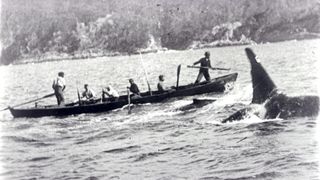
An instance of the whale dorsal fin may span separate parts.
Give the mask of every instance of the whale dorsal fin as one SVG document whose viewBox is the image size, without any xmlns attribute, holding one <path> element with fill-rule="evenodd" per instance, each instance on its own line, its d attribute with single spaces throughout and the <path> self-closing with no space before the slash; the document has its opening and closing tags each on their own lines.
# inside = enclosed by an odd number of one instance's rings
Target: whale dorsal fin
<svg viewBox="0 0 320 180">
<path fill-rule="evenodd" d="M 258 104 L 262 104 L 276 88 L 276 86 L 266 71 L 257 59 L 255 54 L 254 53 L 250 48 L 246 48 L 245 50 L 248 58 L 251 65 L 251 74 L 252 80 L 253 94 L 252 103 Z"/>
</svg>

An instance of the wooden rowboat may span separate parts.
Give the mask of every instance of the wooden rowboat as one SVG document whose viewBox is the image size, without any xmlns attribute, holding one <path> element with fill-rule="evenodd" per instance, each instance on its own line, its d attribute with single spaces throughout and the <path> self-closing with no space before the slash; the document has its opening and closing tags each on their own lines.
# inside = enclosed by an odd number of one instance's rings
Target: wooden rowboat
<svg viewBox="0 0 320 180">
<path fill-rule="evenodd" d="M 67 104 L 64 106 L 55 106 L 57 105 L 39 107 L 25 108 L 9 108 L 11 114 L 15 117 L 32 117 L 55 116 L 63 116 L 76 114 L 87 113 L 95 113 L 104 112 L 120 108 L 128 104 L 128 95 L 124 95 L 120 96 L 119 100 L 115 102 L 102 102 L 100 101 L 93 104 L 81 105 L 75 103 Z M 164 91 L 166 92 L 153 91 L 151 96 L 149 92 L 145 92 L 141 94 L 141 98 L 131 99 L 131 104 L 138 104 L 160 102 L 169 98 L 179 97 L 184 96 L 190 96 L 200 94 L 210 93 L 217 92 L 224 92 L 229 84 L 235 82 L 237 78 L 238 74 L 236 72 L 231 74 L 215 78 L 208 82 L 204 82 L 197 84 L 192 84 L 188 85 L 180 86 L 174 91 Z"/>
</svg>

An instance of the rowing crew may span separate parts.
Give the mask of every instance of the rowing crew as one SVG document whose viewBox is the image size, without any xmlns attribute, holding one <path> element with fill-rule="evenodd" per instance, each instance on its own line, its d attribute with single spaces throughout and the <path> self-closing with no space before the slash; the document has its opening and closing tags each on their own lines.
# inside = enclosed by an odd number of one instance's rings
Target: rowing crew
<svg viewBox="0 0 320 180">
<path fill-rule="evenodd" d="M 53 81 L 52 87 L 54 90 L 56 96 L 57 102 L 59 106 L 63 106 L 65 98 L 64 97 L 64 90 L 66 86 L 65 84 L 64 73 L 59 71 L 57 79 Z M 81 95 L 80 95 L 78 91 L 78 97 L 80 104 L 88 104 L 97 102 L 97 97 L 95 92 L 90 88 L 88 84 L 84 84 L 84 90 Z M 118 101 L 120 96 L 118 92 L 110 85 L 108 85 L 108 86 L 102 89 L 102 101 L 105 102 L 107 101 L 110 102 Z M 134 99 L 139 98 L 141 97 L 139 88 L 133 79 L 129 79 L 130 87 L 127 87 L 130 91 L 132 94 L 131 98 Z M 163 92 L 168 90 L 169 91 L 170 89 L 165 87 L 164 84 L 164 77 L 165 76 L 161 75 L 159 77 L 159 81 L 157 85 L 158 91 Z"/>
<path fill-rule="evenodd" d="M 102 89 L 102 101 L 117 101 L 119 97 L 119 96 L 118 92 L 111 87 L 110 85 Z M 85 84 L 84 86 L 84 90 L 81 95 L 80 97 L 80 101 L 84 102 L 88 102 L 88 103 L 96 100 L 96 96 L 95 92 L 91 89 L 90 89 L 88 84 Z"/>
<path fill-rule="evenodd" d="M 210 81 L 209 68 L 212 68 L 210 60 L 210 51 L 209 53 L 208 51 L 204 53 L 205 57 L 202 58 L 194 63 L 193 65 L 200 64 L 200 67 L 198 75 L 196 80 L 195 83 L 196 84 L 200 82 L 203 76 L 205 77 L 206 81 Z M 58 105 L 64 105 L 64 96 L 63 92 L 66 86 L 65 85 L 64 73 L 63 72 L 59 72 L 57 77 L 54 81 L 52 85 L 52 87 L 54 90 Z M 106 86 L 108 87 L 102 89 L 102 100 L 103 102 L 108 101 L 118 101 L 119 97 L 119 95 L 117 91 L 110 86 Z M 84 102 L 85 103 L 89 102 L 94 102 L 96 98 L 95 93 L 88 87 L 88 83 L 84 85 L 84 90 L 81 97 L 80 96 L 78 92 L 78 98 L 80 102 Z M 133 95 L 132 96 L 133 99 L 141 97 L 139 88 L 138 87 L 135 83 L 133 79 L 129 79 L 130 87 L 127 87 Z M 169 91 L 174 90 L 173 88 L 169 89 L 164 87 L 164 77 L 165 76 L 161 75 L 159 77 L 159 81 L 157 87 L 158 91 L 162 92 L 165 91 Z"/>
</svg>

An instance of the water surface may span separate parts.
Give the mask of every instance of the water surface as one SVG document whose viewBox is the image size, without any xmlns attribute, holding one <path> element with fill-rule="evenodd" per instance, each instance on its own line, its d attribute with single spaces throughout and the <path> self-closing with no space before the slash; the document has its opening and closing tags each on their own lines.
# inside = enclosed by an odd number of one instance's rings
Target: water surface
<svg viewBox="0 0 320 180">
<path fill-rule="evenodd" d="M 216 102 L 189 112 L 173 111 L 177 108 L 190 103 L 194 97 L 189 97 L 169 100 L 162 103 L 135 105 L 130 116 L 125 109 L 118 109 L 110 112 L 94 114 L 83 114 L 65 117 L 13 118 L 7 111 L 0 114 L 2 148 L 0 152 L 2 167 L 1 179 L 319 179 L 319 145 L 317 141 L 318 131 L 316 118 L 301 118 L 285 120 L 263 120 L 256 118 L 247 119 L 241 122 L 221 124 L 220 121 L 239 109 L 250 103 L 252 90 L 249 64 L 242 46 L 183 51 L 169 51 L 152 54 L 117 57 L 108 57 L 93 59 L 39 63 L 0 67 L 2 78 L 1 107 L 17 104 L 52 93 L 51 84 L 58 71 L 65 71 L 67 81 L 66 100 L 70 102 L 77 99 L 77 88 L 82 89 L 83 84 L 87 83 L 99 94 L 103 86 L 111 84 L 122 94 L 126 93 L 129 78 L 134 78 L 142 91 L 146 91 L 147 87 L 141 60 L 147 72 L 152 89 L 156 88 L 158 74 L 164 74 L 168 85 L 175 85 L 177 65 L 182 64 L 180 84 L 188 84 L 195 81 L 198 70 L 185 67 L 202 57 L 206 50 L 210 51 L 213 66 L 231 68 L 231 72 L 219 71 L 211 71 L 212 78 L 234 72 L 238 72 L 239 76 L 233 90 L 224 94 L 211 94 L 196 96 L 201 97 L 220 98 Z M 317 94 L 318 86 L 318 68 L 320 40 L 309 40 L 307 41 L 296 41 L 250 46 L 260 58 L 261 62 L 279 88 L 289 95 Z M 52 104 L 56 102 L 54 97 L 39 102 L 39 105 Z"/>
</svg>

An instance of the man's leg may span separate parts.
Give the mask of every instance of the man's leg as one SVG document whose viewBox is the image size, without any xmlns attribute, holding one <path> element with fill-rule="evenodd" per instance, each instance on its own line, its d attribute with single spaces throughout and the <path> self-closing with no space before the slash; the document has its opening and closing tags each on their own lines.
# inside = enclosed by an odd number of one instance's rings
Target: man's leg
<svg viewBox="0 0 320 180">
<path fill-rule="evenodd" d="M 60 99 L 59 94 L 57 88 L 54 93 L 57 101 L 57 104 L 59 107 L 60 103 Z"/>
<path fill-rule="evenodd" d="M 196 84 L 200 82 L 203 76 L 203 72 L 200 71 L 196 80 L 195 83 Z"/>
<path fill-rule="evenodd" d="M 59 107 L 60 103 L 60 98 L 58 94 L 56 94 L 57 104 Z"/>
<path fill-rule="evenodd" d="M 206 80 L 206 81 L 210 81 L 211 80 L 210 75 L 208 71 L 206 71 L 203 73 Z"/>
<path fill-rule="evenodd" d="M 65 104 L 65 100 L 63 92 L 61 92 L 61 96 L 60 105 L 64 105 Z"/>
<path fill-rule="evenodd" d="M 62 91 L 62 88 L 59 87 L 58 90 L 58 95 L 59 101 L 58 105 L 61 106 L 59 105 L 64 105 L 64 95 Z"/>
</svg>

